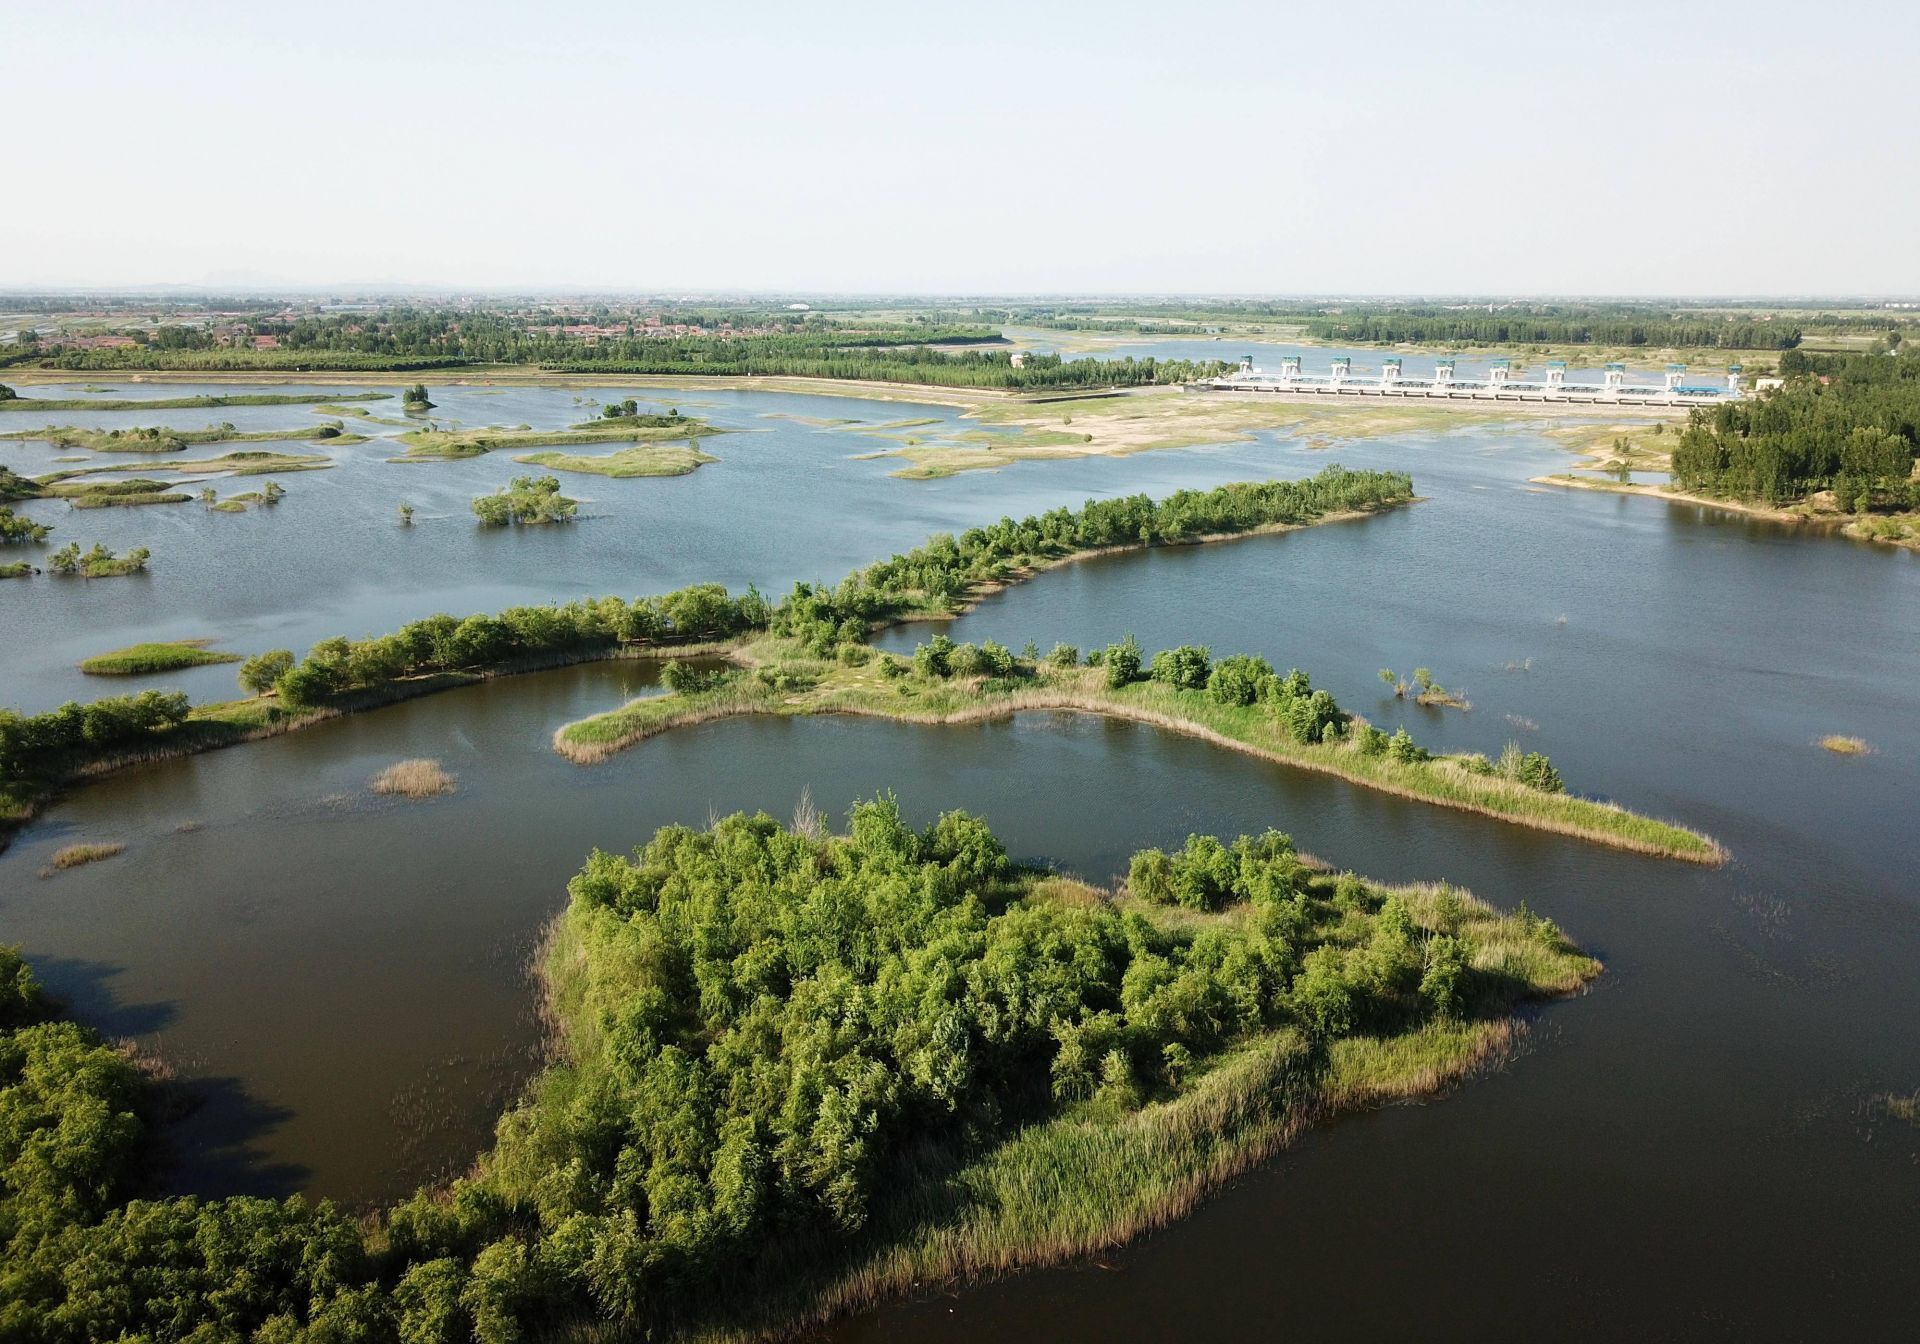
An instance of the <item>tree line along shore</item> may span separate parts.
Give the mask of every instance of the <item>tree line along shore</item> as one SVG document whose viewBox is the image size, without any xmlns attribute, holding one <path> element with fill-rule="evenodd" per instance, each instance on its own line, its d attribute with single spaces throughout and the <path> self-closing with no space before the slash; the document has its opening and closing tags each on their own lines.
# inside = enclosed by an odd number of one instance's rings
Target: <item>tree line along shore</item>
<svg viewBox="0 0 1920 1344">
<path fill-rule="evenodd" d="M 1827 354 L 1787 351 L 1781 358 L 1782 385 L 1757 398 L 1694 411 L 1679 432 L 1617 437 L 1611 448 L 1593 453 L 1600 473 L 1541 477 L 1540 482 L 1657 496 L 1787 522 L 1825 526 L 1856 539 L 1920 548 L 1920 358 L 1904 342 L 1894 354 Z M 1668 485 L 1641 484 L 1630 480 L 1633 470 L 1670 472 Z"/>
<path fill-rule="evenodd" d="M 1293 697 L 1269 692 L 1232 705 L 1178 686 L 1179 697 L 1148 703 L 1157 684 L 1104 683 L 1036 659 L 944 677 L 921 696 L 922 669 L 879 692 L 870 684 L 897 660 L 876 657 L 866 642 L 874 630 L 901 620 L 953 614 L 984 594 L 1080 554 L 1119 547 L 1179 544 L 1329 520 L 1410 502 L 1414 488 L 1405 474 L 1328 468 L 1314 477 L 1180 492 L 1158 503 L 1143 495 L 1106 500 L 946 536 L 858 571 L 835 586 L 800 584 L 776 606 L 753 589 L 737 597 L 712 583 L 630 603 L 617 597 L 468 617 L 434 616 L 374 640 L 324 640 L 299 659 L 289 650 L 268 651 L 243 662 L 239 675 L 250 699 L 194 707 L 181 695 L 152 691 L 26 716 L 0 710 L 0 782 L 12 827 L 25 823 L 63 783 L 122 763 L 225 745 L 505 672 L 627 654 L 661 656 L 698 648 L 764 661 L 768 666 L 643 707 L 630 706 L 568 730 L 571 741 L 597 749 L 628 734 L 633 715 L 751 711 L 763 698 L 755 687 L 804 692 L 796 706 L 857 708 L 900 716 L 1013 713 L 1037 696 L 1134 717 L 1154 715 L 1265 755 L 1341 775 L 1362 784 L 1630 849 L 1711 863 L 1724 856 L 1709 838 L 1596 801 L 1530 788 L 1476 757 L 1435 758 L 1408 745 L 1379 750 L 1366 725 L 1343 715 L 1303 736 L 1286 717 Z"/>
</svg>

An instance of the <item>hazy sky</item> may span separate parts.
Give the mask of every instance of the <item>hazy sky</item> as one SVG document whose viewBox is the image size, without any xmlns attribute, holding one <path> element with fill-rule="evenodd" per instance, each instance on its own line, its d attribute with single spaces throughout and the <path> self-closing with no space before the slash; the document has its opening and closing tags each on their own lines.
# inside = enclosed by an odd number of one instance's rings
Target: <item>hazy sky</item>
<svg viewBox="0 0 1920 1344">
<path fill-rule="evenodd" d="M 260 3 L 0 0 L 0 81 L 11 127 L 0 150 L 0 286 L 184 283 L 938 292 L 1920 293 L 1920 140 L 1913 117 L 1920 7 L 1906 4 L 1620 3 L 1584 5 L 1442 4 L 834 3 Z"/>
</svg>

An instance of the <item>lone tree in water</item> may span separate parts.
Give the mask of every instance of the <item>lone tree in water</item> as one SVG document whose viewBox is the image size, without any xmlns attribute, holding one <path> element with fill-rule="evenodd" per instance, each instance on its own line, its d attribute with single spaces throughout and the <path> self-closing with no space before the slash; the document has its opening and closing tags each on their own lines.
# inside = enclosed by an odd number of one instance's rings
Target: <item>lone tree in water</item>
<svg viewBox="0 0 1920 1344">
<path fill-rule="evenodd" d="M 411 410 L 423 410 L 432 408 L 434 404 L 430 399 L 427 388 L 424 384 L 415 384 L 405 390 L 402 397 L 404 407 Z"/>
</svg>

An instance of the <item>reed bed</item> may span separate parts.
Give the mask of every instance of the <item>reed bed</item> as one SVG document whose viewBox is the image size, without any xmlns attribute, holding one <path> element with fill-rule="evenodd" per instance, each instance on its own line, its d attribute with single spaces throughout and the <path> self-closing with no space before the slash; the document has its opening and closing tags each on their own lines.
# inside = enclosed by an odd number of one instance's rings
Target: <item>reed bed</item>
<svg viewBox="0 0 1920 1344">
<path fill-rule="evenodd" d="M 106 859 L 122 853 L 126 847 L 122 842 L 86 842 L 66 845 L 55 851 L 40 874 L 44 877 Z"/>
<path fill-rule="evenodd" d="M 1826 735 L 1819 739 L 1818 746 L 1831 753 L 1846 756 L 1857 756 L 1870 754 L 1874 748 L 1865 740 L 1856 736 Z"/>
<path fill-rule="evenodd" d="M 398 762 L 385 768 L 370 781 L 369 788 L 376 793 L 399 796 L 415 800 L 453 793 L 456 787 L 455 777 L 446 771 L 437 760 L 418 758 Z"/>
</svg>

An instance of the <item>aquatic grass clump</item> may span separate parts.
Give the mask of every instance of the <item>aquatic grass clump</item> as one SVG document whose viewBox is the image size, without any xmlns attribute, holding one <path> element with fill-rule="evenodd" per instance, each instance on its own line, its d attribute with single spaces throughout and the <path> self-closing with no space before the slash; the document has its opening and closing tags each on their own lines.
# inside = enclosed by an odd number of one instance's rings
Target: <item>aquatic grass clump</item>
<svg viewBox="0 0 1920 1344">
<path fill-rule="evenodd" d="M 210 650 L 203 647 L 209 641 L 201 639 L 165 642 L 144 642 L 85 659 L 78 666 L 87 675 L 132 675 L 174 671 L 197 666 L 241 661 L 242 654 Z"/>
<path fill-rule="evenodd" d="M 1874 748 L 1866 741 L 1856 736 L 1826 735 L 1819 739 L 1818 745 L 1830 753 L 1846 756 L 1857 756 L 1870 754 Z"/>
<path fill-rule="evenodd" d="M 370 781 L 369 788 L 376 793 L 418 799 L 453 793 L 456 787 L 455 778 L 434 759 L 417 758 L 398 762 L 385 768 Z"/>
<path fill-rule="evenodd" d="M 123 852 L 126 845 L 118 842 L 84 842 L 66 845 L 56 850 L 40 873 L 43 877 L 113 857 Z"/>
</svg>

